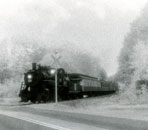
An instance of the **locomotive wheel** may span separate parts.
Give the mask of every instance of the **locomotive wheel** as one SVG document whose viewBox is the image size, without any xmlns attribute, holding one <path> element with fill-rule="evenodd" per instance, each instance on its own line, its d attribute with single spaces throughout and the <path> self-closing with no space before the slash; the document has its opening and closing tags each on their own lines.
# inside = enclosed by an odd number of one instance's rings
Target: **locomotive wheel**
<svg viewBox="0 0 148 130">
<path fill-rule="evenodd" d="M 30 100 L 28 98 L 23 96 L 22 98 L 21 96 L 21 102 L 28 102 Z"/>
<path fill-rule="evenodd" d="M 37 101 L 35 99 L 31 99 L 31 102 L 34 103 Z"/>
<path fill-rule="evenodd" d="M 60 95 L 58 95 L 58 101 L 62 101 L 62 99 Z"/>
<path fill-rule="evenodd" d="M 41 99 L 44 103 L 45 102 L 49 101 L 49 91 L 45 90 L 44 90 L 42 94 Z"/>
<path fill-rule="evenodd" d="M 53 100 L 53 94 L 52 96 L 49 90 L 44 90 L 41 92 L 40 93 L 37 98 L 37 100 L 39 103 L 42 102 L 49 102 Z"/>
<path fill-rule="evenodd" d="M 40 93 L 37 98 L 37 101 L 39 104 L 42 100 L 42 95 Z"/>
</svg>

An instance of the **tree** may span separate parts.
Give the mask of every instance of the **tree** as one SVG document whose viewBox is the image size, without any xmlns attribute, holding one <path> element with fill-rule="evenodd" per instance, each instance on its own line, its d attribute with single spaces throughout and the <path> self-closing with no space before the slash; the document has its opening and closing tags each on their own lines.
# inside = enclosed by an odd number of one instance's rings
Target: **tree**
<svg viewBox="0 0 148 130">
<path fill-rule="evenodd" d="M 123 47 L 120 54 L 119 59 L 119 70 L 116 76 L 119 78 L 117 79 L 125 83 L 130 84 L 132 82 L 133 76 L 137 68 L 136 68 L 132 66 L 133 60 L 132 58 L 135 57 L 135 48 L 138 48 L 137 45 L 140 47 L 139 44 L 148 44 L 147 42 L 148 40 L 148 5 L 146 5 L 146 6 L 143 10 L 140 16 L 135 20 L 133 22 L 131 25 L 130 31 L 125 38 L 123 45 Z M 137 54 L 137 56 L 138 58 L 139 51 Z M 137 58 L 135 59 L 139 60 Z"/>
</svg>

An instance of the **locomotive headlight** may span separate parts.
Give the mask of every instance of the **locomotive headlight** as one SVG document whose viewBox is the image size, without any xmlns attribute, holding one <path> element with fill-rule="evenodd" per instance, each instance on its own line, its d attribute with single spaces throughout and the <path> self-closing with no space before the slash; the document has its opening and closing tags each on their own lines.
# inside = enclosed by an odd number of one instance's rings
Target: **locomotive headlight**
<svg viewBox="0 0 148 130">
<path fill-rule="evenodd" d="M 51 75 L 54 75 L 56 71 L 55 69 L 51 69 L 50 72 Z"/>
<path fill-rule="evenodd" d="M 28 79 L 32 79 L 32 75 L 29 74 L 27 77 Z"/>
</svg>

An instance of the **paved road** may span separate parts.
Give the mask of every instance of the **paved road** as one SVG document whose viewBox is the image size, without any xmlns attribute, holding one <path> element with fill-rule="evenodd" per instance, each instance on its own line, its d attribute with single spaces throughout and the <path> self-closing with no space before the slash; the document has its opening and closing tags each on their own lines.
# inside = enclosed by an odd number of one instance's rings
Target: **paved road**
<svg viewBox="0 0 148 130">
<path fill-rule="evenodd" d="M 145 121 L 134 120 L 128 119 L 118 118 L 99 116 L 95 116 L 93 115 L 72 113 L 55 111 L 42 110 L 24 107 L 14 108 L 16 107 L 12 108 L 9 108 L 9 112 L 11 111 L 21 113 L 23 112 L 28 113 L 25 115 L 27 118 L 27 114 L 30 115 L 35 115 L 39 117 L 36 120 L 34 119 L 30 116 L 27 119 L 23 116 L 19 116 L 19 118 L 14 116 L 12 117 L 10 117 L 11 115 L 0 114 L 0 130 L 49 130 L 56 129 L 60 130 L 63 128 L 65 130 L 69 129 L 70 130 L 79 130 L 77 129 L 84 130 L 82 129 L 86 130 L 86 128 L 90 130 L 137 130 L 148 130 L 148 123 Z M 44 122 L 39 119 L 41 119 L 40 117 L 43 117 L 47 119 L 45 120 L 44 121 Z M 61 126 L 62 123 L 62 127 Z M 56 126 L 57 124 L 57 128 Z"/>
<path fill-rule="evenodd" d="M 52 127 L 50 127 L 43 125 L 41 125 L 37 123 L 32 123 L 31 121 L 27 121 L 12 117 L 4 115 L 1 115 L 0 113 L 0 130 L 56 130 Z"/>
</svg>

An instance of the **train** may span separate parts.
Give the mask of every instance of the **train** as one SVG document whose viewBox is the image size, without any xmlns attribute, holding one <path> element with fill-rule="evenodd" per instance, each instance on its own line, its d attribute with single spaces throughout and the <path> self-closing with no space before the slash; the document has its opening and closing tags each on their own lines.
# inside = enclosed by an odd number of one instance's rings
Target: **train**
<svg viewBox="0 0 148 130">
<path fill-rule="evenodd" d="M 56 89 L 55 88 L 55 84 L 57 84 L 57 93 L 58 101 L 68 100 L 72 99 L 81 98 L 85 96 L 95 96 L 100 94 L 104 94 L 113 93 L 118 91 L 118 85 L 117 83 L 113 81 L 99 80 L 98 78 L 82 74 L 76 73 L 68 73 L 62 68 L 60 68 L 56 69 L 50 66 L 45 66 L 39 65 L 35 63 L 32 63 L 32 69 L 28 70 L 24 75 L 24 80 L 21 85 L 21 88 L 19 93 L 19 97 L 20 97 L 22 102 L 26 102 L 30 101 L 34 103 L 37 102 L 51 102 L 55 101 L 55 93 Z"/>
</svg>

